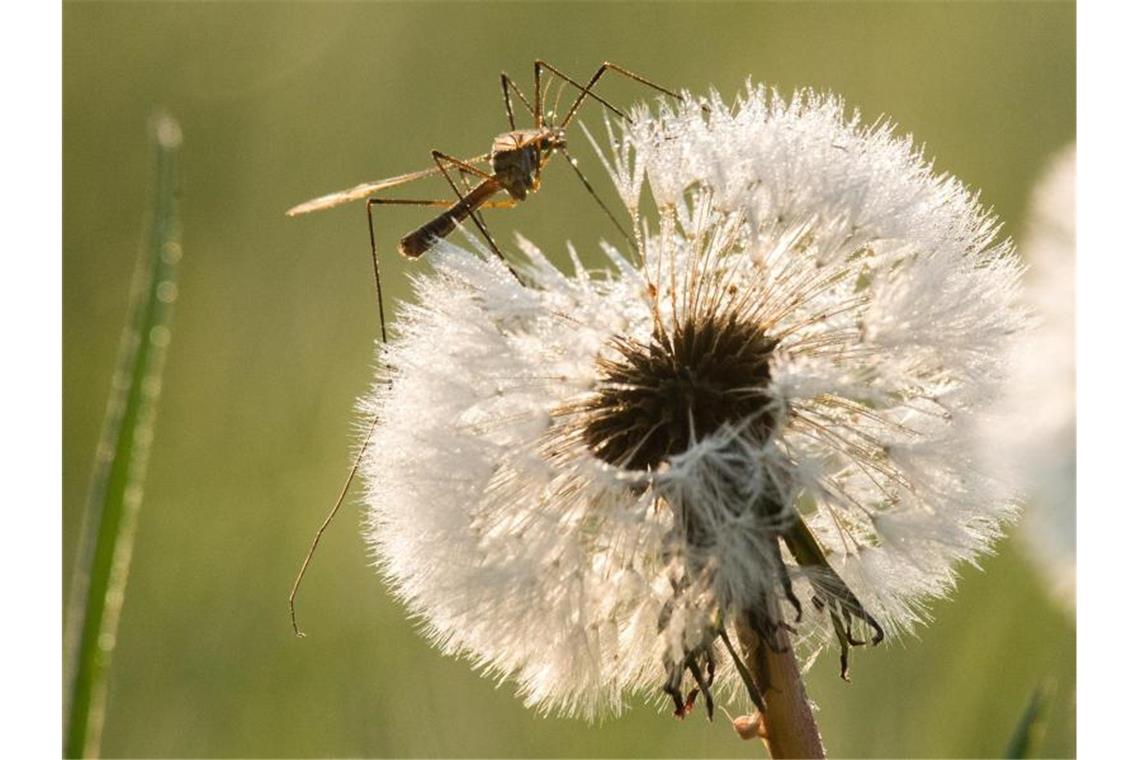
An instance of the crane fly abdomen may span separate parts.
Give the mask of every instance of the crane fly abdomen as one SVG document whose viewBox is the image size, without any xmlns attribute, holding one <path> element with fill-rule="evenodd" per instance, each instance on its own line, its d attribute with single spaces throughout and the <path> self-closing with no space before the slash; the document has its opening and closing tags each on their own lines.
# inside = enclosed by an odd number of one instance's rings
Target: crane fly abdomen
<svg viewBox="0 0 1140 760">
<path fill-rule="evenodd" d="M 539 175 L 547 157 L 551 151 L 563 147 L 565 142 L 561 129 L 544 128 L 533 130 L 518 130 L 498 135 L 493 143 L 490 156 L 493 176 L 485 179 L 444 212 L 424 225 L 404 236 L 399 243 L 399 250 L 406 257 L 417 258 L 429 249 L 435 241 L 450 234 L 457 225 L 477 210 L 499 190 L 506 191 L 516 202 L 525 200 L 529 192 L 537 191 L 540 183 Z"/>
<path fill-rule="evenodd" d="M 399 252 L 408 258 L 417 258 L 425 252 L 439 239 L 445 237 L 455 229 L 458 223 L 463 221 L 494 195 L 502 189 L 502 185 L 494 178 L 485 180 L 467 193 L 458 201 L 438 216 L 404 236 L 399 242 Z"/>
</svg>

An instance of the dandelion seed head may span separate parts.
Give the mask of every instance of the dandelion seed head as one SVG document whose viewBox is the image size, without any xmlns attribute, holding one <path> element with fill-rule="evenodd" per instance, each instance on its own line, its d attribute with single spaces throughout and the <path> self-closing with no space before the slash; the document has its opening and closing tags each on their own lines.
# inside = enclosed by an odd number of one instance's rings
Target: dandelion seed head
<svg viewBox="0 0 1140 760">
<path fill-rule="evenodd" d="M 696 683 L 731 698 L 744 690 L 731 668 L 731 626 L 742 619 L 765 635 L 793 622 L 804 646 L 840 638 L 850 643 L 908 630 L 924 616 L 925 601 L 952 589 L 956 566 L 986 550 L 1013 512 L 1005 484 L 972 458 L 981 419 L 1006 382 L 1005 350 L 1025 322 L 1017 300 L 1020 266 L 975 197 L 953 178 L 936 174 L 913 145 L 882 122 L 866 127 L 835 98 L 803 91 L 788 99 L 751 85 L 732 105 L 714 94 L 639 112 L 628 126 L 607 125 L 608 148 L 598 149 L 639 234 L 631 253 L 603 245 L 607 268 L 589 272 L 571 250 L 569 275 L 521 238 L 513 274 L 497 257 L 441 241 L 427 257 L 432 268 L 414 277 L 417 302 L 401 306 L 399 336 L 379 350 L 380 377 L 362 409 L 380 419 L 364 464 L 369 508 L 368 538 L 382 572 L 435 644 L 517 684 L 523 700 L 539 709 L 590 717 L 620 711 L 633 693 L 668 694 L 683 712 L 683 692 Z M 647 186 L 657 213 L 641 219 L 639 199 Z"/>
<path fill-rule="evenodd" d="M 1028 556 L 1044 577 L 1055 598 L 1070 612 L 1075 611 L 1076 576 L 1075 537 L 1076 478 L 1075 227 L 1076 153 L 1072 145 L 1053 158 L 1034 190 L 1022 252 L 1028 264 L 1024 300 L 1037 317 L 1033 331 L 1013 347 L 1013 378 L 1001 410 L 1011 423 L 992 425 L 983 441 L 986 458 L 992 468 L 1009 471 L 1025 496 L 1026 510 L 1018 535 Z"/>
<path fill-rule="evenodd" d="M 766 438 L 774 423 L 773 401 L 765 390 L 770 377 L 768 363 L 775 343 L 764 335 L 763 326 L 739 320 L 733 314 L 722 318 L 691 317 L 668 333 L 658 330 L 647 344 L 618 336 L 612 341 L 616 358 L 599 357 L 596 370 L 596 390 L 583 401 L 579 412 L 588 417 L 581 431 L 584 442 L 600 460 L 625 469 L 637 471 L 653 470 L 730 424 L 746 428 L 758 439 Z"/>
</svg>

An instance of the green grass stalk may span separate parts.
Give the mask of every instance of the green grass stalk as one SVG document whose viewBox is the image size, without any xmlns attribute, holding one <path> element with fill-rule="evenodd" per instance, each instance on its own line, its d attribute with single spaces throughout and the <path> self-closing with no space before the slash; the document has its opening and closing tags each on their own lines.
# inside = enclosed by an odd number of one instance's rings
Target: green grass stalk
<svg viewBox="0 0 1140 760">
<path fill-rule="evenodd" d="M 162 114 L 151 121 L 151 136 L 156 154 L 153 216 L 147 239 L 139 254 L 134 277 L 128 319 L 124 328 L 101 435 L 97 445 L 66 616 L 64 757 L 98 757 L 106 708 L 108 675 L 126 586 L 156 414 L 177 289 L 177 265 L 181 255 L 177 214 L 175 157 L 182 138 L 178 123 Z"/>
<path fill-rule="evenodd" d="M 1028 758 L 1035 755 L 1046 726 L 1046 720 L 1056 689 L 1055 684 L 1050 681 L 1037 686 L 1031 695 L 1005 750 L 1004 757 L 1014 759 Z"/>
</svg>

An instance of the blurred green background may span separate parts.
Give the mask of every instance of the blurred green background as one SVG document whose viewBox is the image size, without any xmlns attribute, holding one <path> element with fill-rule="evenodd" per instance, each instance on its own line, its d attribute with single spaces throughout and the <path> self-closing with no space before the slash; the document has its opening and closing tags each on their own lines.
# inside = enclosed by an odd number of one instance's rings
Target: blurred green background
<svg viewBox="0 0 1140 760">
<path fill-rule="evenodd" d="M 297 201 L 366 180 L 426 167 L 431 147 L 464 156 L 480 154 L 506 125 L 496 81 L 502 69 L 524 82 L 536 56 L 585 78 L 602 59 L 618 62 L 670 86 L 734 93 L 748 76 L 788 91 L 805 86 L 834 90 L 872 119 L 883 112 L 925 144 L 939 167 L 964 179 L 1019 237 L 1030 188 L 1048 156 L 1075 137 L 1075 9 L 1068 3 L 836 4 L 156 4 L 71 2 L 64 5 L 64 578 L 69 578 L 83 498 L 126 307 L 129 279 L 146 218 L 151 177 L 145 120 L 160 105 L 181 120 L 184 249 L 181 292 L 146 496 L 111 684 L 104 748 L 107 756 L 756 756 L 761 748 L 737 741 L 725 719 L 678 721 L 642 706 L 599 725 L 535 716 L 502 687 L 430 649 L 369 568 L 352 507 L 328 533 L 299 601 L 304 641 L 291 636 L 285 597 L 308 542 L 343 480 L 354 443 L 353 401 L 368 387 L 377 329 L 362 205 L 291 220 L 282 213 Z M 987 756 L 1001 753 L 1034 687 L 1052 679 L 1057 691 L 1040 753 L 1049 756 L 1075 753 L 1075 627 L 1070 617 L 1052 605 L 1013 542 L 977 569 L 965 568 L 957 597 L 933 605 L 934 621 L 920 636 L 854 655 L 852 684 L 840 682 L 833 652 L 807 674 L 826 744 L 834 756 Z M 569 238 L 584 252 L 612 231 L 564 166 L 553 165 L 538 197 L 511 212 L 490 212 L 501 241 L 516 228 L 557 256 Z M 421 210 L 384 210 L 379 220 L 389 305 L 406 295 L 406 265 L 392 252 L 397 237 L 426 219 Z M 569 135 L 588 175 L 607 184 L 580 132 Z M 604 91 L 624 104 L 646 93 L 614 78 Z M 596 130 L 601 114 L 592 106 L 582 120 Z M 408 191 L 415 198 L 435 193 L 429 184 Z"/>
</svg>

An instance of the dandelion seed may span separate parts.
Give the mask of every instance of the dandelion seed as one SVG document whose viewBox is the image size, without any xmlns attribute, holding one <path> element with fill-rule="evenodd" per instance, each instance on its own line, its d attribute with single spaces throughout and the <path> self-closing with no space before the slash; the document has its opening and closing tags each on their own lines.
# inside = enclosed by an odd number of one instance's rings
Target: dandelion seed
<svg viewBox="0 0 1140 760">
<path fill-rule="evenodd" d="M 621 710 L 630 693 L 664 694 L 679 716 L 701 704 L 711 716 L 714 695 L 758 697 L 742 665 L 732 626 L 744 623 L 772 647 L 791 630 L 800 646 L 835 640 L 845 676 L 851 648 L 908 630 L 920 619 L 925 600 L 951 590 L 956 565 L 987 549 L 1013 511 L 1001 484 L 972 458 L 980 411 L 1000 394 L 1005 378 L 1004 354 L 1025 320 L 1016 303 L 1020 269 L 1008 243 L 996 240 L 996 223 L 955 179 L 934 173 L 912 144 L 885 125 L 861 126 L 836 98 L 803 92 L 787 101 L 751 85 L 731 107 L 714 93 L 653 114 L 645 108 L 609 141 L 617 146 L 607 163 L 637 231 L 637 250 L 628 256 L 607 245 L 608 270 L 563 272 L 523 239 L 517 279 L 497 257 L 441 242 L 430 258 L 432 270 L 415 278 L 418 304 L 402 306 L 400 336 L 380 350 L 381 377 L 363 407 L 380 418 L 365 465 L 370 511 L 368 537 L 382 572 L 436 644 L 518 684 L 523 700 L 544 710 L 589 717 Z M 646 179 L 656 206 L 655 219 L 638 217 Z"/>
</svg>

